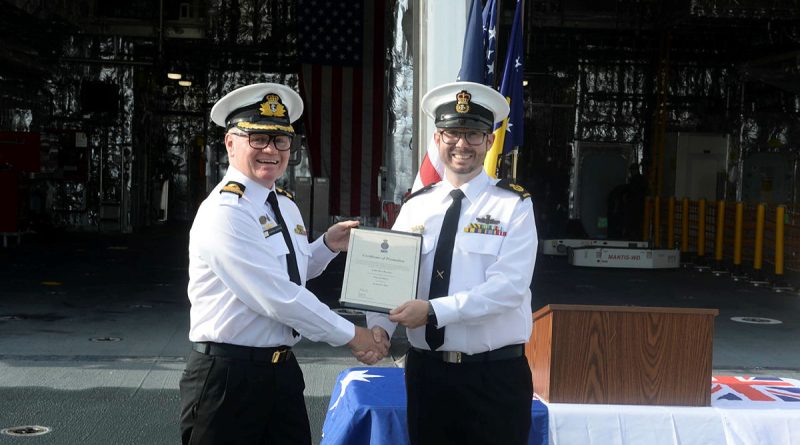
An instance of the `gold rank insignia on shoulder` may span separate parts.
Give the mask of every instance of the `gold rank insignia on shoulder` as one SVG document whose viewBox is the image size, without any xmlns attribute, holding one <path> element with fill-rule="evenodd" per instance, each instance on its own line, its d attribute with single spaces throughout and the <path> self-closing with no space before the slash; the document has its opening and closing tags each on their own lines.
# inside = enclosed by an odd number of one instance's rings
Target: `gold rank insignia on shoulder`
<svg viewBox="0 0 800 445">
<path fill-rule="evenodd" d="M 295 233 L 301 235 L 307 235 L 307 232 L 304 226 L 297 224 L 294 230 Z"/>
<path fill-rule="evenodd" d="M 243 184 L 233 181 L 229 181 L 220 191 L 220 193 L 226 192 L 235 194 L 241 198 L 243 195 L 246 188 Z"/>
<path fill-rule="evenodd" d="M 294 201 L 294 197 L 292 193 L 286 190 L 279 187 L 276 187 L 275 192 L 276 190 L 276 193 L 284 196 Z"/>
<path fill-rule="evenodd" d="M 523 187 L 517 184 L 511 182 L 507 179 L 502 179 L 501 181 L 497 182 L 496 186 L 503 189 L 510 191 L 519 195 L 521 200 L 531 197 L 530 193 Z"/>
<path fill-rule="evenodd" d="M 424 234 L 425 228 L 425 226 L 423 225 L 415 225 L 410 228 L 410 230 L 413 234 L 414 233 Z"/>
<path fill-rule="evenodd" d="M 261 115 L 265 116 L 276 117 L 284 117 L 286 114 L 286 108 L 281 102 L 280 96 L 276 94 L 268 94 L 265 98 L 265 102 L 260 104 L 260 109 Z"/>
<path fill-rule="evenodd" d="M 466 113 L 470 111 L 470 106 L 471 94 L 465 90 L 461 90 L 457 95 L 457 103 L 455 107 L 455 111 L 459 113 Z"/>
</svg>

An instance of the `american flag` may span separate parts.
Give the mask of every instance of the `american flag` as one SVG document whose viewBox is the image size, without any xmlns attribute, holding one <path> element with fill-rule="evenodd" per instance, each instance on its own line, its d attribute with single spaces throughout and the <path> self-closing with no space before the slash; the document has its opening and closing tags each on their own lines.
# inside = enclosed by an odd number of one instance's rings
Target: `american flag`
<svg viewBox="0 0 800 445">
<path fill-rule="evenodd" d="M 795 380 L 770 377 L 732 376 L 713 376 L 711 393 L 713 402 L 732 401 L 775 402 L 800 402 L 800 382 Z"/>
<path fill-rule="evenodd" d="M 377 190 L 377 174 L 382 163 L 383 147 L 384 71 L 383 56 L 385 0 L 297 0 L 298 48 L 301 65 L 301 88 L 306 110 L 305 118 L 313 175 L 330 178 L 330 214 L 346 216 L 378 216 L 380 212 Z"/>
</svg>

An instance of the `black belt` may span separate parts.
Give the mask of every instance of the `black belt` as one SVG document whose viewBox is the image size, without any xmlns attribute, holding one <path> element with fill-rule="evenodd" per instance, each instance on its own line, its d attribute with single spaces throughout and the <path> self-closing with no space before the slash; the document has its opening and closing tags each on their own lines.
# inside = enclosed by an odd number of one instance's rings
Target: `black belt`
<svg viewBox="0 0 800 445">
<path fill-rule="evenodd" d="M 256 362 L 283 363 L 292 357 L 292 353 L 291 348 L 287 346 L 271 347 L 253 347 L 211 342 L 194 342 L 192 346 L 193 350 L 206 355 L 223 357 Z"/>
<path fill-rule="evenodd" d="M 416 352 L 428 357 L 435 358 L 447 363 L 465 363 L 484 362 L 500 360 L 506 360 L 524 356 L 524 345 L 517 344 L 503 347 L 498 349 L 476 354 L 470 354 L 454 351 L 433 351 L 421 349 L 414 347 L 410 348 Z"/>
</svg>

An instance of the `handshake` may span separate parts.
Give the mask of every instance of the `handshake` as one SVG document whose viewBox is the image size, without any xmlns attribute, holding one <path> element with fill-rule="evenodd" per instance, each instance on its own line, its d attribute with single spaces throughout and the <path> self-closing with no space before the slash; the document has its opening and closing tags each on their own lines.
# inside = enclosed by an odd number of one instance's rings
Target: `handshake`
<svg viewBox="0 0 800 445">
<path fill-rule="evenodd" d="M 388 355 L 390 344 L 388 333 L 383 328 L 376 326 L 371 329 L 357 326 L 355 328 L 356 332 L 354 338 L 346 344 L 351 350 L 352 354 L 361 362 L 368 365 L 373 365 Z"/>
</svg>

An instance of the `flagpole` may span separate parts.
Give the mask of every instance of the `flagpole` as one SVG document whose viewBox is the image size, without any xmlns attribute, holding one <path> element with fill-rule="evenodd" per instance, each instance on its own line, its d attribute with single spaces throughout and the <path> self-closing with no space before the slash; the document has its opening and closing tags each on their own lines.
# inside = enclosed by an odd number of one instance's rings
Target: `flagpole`
<svg viewBox="0 0 800 445">
<path fill-rule="evenodd" d="M 511 178 L 512 182 L 516 183 L 517 175 L 518 155 L 519 149 L 520 148 L 515 146 L 512 152 L 512 165 Z"/>
</svg>

